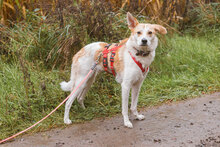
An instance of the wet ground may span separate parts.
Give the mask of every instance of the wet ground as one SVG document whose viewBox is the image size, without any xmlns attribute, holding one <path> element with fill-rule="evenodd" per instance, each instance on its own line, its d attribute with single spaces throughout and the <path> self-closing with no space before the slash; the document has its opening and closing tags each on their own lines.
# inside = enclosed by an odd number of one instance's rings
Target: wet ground
<svg viewBox="0 0 220 147">
<path fill-rule="evenodd" d="M 142 112 L 146 117 L 146 119 L 142 121 L 134 120 L 133 116 L 131 118 L 134 128 L 132 129 L 125 128 L 123 125 L 122 116 L 120 115 L 110 118 L 106 118 L 95 120 L 81 124 L 74 124 L 64 129 L 55 129 L 47 132 L 43 132 L 30 136 L 25 136 L 15 139 L 15 141 L 1 145 L 0 146 L 11 147 L 85 147 L 89 146 L 96 147 L 192 147 L 220 147 L 220 93 L 214 93 L 214 94 L 176 103 L 162 105 L 157 107 L 149 108 Z"/>
</svg>

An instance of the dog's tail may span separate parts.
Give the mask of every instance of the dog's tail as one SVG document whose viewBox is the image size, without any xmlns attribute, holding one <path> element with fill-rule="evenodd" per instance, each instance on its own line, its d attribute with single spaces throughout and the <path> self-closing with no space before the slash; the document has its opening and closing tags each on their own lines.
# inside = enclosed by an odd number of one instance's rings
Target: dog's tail
<svg viewBox="0 0 220 147">
<path fill-rule="evenodd" d="M 66 82 L 64 81 L 60 83 L 61 87 L 62 90 L 65 91 L 71 91 L 73 86 L 73 81 L 71 80 L 68 82 Z"/>
</svg>

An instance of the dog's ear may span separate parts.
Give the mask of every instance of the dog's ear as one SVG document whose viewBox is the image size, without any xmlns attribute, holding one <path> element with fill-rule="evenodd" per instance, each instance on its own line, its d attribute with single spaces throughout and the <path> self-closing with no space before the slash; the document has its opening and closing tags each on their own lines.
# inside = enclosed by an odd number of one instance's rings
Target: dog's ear
<svg viewBox="0 0 220 147">
<path fill-rule="evenodd" d="M 166 28 L 160 25 L 154 24 L 152 24 L 152 28 L 153 27 L 155 31 L 160 32 L 158 33 L 165 35 L 163 34 L 167 34 L 167 32 Z"/>
<path fill-rule="evenodd" d="M 127 21 L 129 29 L 134 29 L 138 24 L 139 23 L 136 18 L 132 16 L 128 11 L 127 14 Z"/>
</svg>

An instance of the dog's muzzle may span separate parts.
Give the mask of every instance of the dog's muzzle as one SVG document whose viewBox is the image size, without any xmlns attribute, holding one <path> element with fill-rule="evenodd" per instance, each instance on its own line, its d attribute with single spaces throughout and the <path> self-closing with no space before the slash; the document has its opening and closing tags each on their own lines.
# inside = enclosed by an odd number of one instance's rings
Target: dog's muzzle
<svg viewBox="0 0 220 147">
<path fill-rule="evenodd" d="M 147 46 L 147 44 L 148 40 L 144 38 L 141 40 L 142 45 L 141 43 L 141 46 Z"/>
</svg>

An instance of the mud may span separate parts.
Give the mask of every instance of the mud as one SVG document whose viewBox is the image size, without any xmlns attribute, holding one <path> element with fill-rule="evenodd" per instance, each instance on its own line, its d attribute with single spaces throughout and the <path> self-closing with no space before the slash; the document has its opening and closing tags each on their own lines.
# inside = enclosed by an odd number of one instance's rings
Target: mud
<svg viewBox="0 0 220 147">
<path fill-rule="evenodd" d="M 220 147 L 220 93 L 214 93 L 214 94 L 176 103 L 167 104 L 157 107 L 148 108 L 142 112 L 147 118 L 142 121 L 135 120 L 134 117 L 130 117 L 134 127 L 133 129 L 124 128 L 123 123 L 122 116 L 120 115 L 110 118 L 97 119 L 83 124 L 75 124 L 63 129 L 54 129 L 50 131 L 38 133 L 30 136 L 26 135 L 15 139 L 15 141 L 1 145 L 0 146 L 9 147 L 85 147 L 89 146 L 96 147 L 192 147 Z"/>
</svg>

